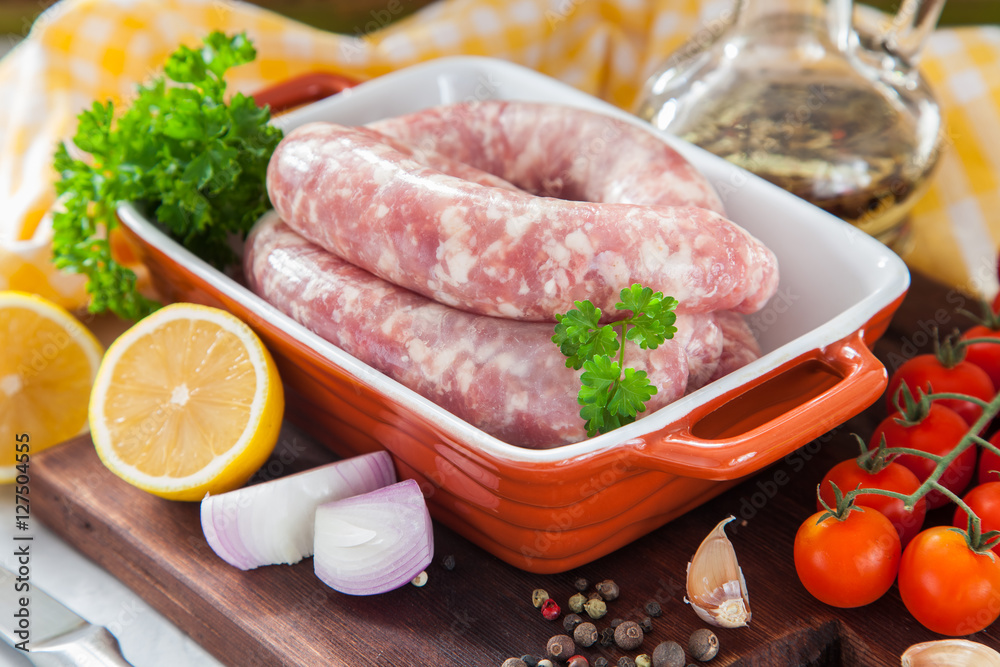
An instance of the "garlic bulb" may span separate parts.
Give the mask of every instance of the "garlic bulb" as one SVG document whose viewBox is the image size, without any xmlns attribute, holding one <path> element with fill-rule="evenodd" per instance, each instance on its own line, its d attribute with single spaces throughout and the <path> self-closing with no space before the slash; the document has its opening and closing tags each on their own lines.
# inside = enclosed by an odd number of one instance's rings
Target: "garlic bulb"
<svg viewBox="0 0 1000 667">
<path fill-rule="evenodd" d="M 902 655 L 902 667 L 1000 667 L 1000 653 L 986 645 L 963 639 L 945 639 L 934 641 L 924 642 L 910 646 Z"/>
<path fill-rule="evenodd" d="M 719 523 L 703 541 L 689 563 L 687 570 L 687 596 L 684 601 L 689 603 L 700 618 L 711 625 L 728 628 L 744 627 L 748 624 L 751 616 L 747 586 L 733 547 L 724 530 L 725 525 L 736 518 L 731 516 Z"/>
</svg>

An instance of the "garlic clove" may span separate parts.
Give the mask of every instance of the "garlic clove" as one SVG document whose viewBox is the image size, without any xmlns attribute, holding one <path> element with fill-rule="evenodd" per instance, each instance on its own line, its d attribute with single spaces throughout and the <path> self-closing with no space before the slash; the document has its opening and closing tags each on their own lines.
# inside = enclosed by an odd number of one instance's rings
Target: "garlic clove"
<svg viewBox="0 0 1000 667">
<path fill-rule="evenodd" d="M 751 616 L 747 586 L 733 547 L 724 530 L 726 524 L 736 519 L 733 515 L 719 523 L 703 541 L 689 563 L 687 570 L 687 595 L 684 601 L 690 604 L 698 616 L 705 622 L 718 627 L 733 628 L 747 626 Z"/>
<path fill-rule="evenodd" d="M 901 660 L 903 667 L 1000 667 L 1000 653 L 986 645 L 963 639 L 945 639 L 914 644 L 904 651 Z"/>
</svg>

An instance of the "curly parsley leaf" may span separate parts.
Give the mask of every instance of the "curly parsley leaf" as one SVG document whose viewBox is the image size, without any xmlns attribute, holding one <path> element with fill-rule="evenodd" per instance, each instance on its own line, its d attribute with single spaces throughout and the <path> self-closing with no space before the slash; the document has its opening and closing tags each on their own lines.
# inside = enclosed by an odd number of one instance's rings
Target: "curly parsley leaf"
<svg viewBox="0 0 1000 667">
<path fill-rule="evenodd" d="M 633 341 L 643 349 L 654 349 L 676 333 L 675 321 L 676 317 L 674 310 L 679 303 L 671 297 L 665 297 L 659 292 L 654 293 L 651 289 L 635 284 L 621 292 L 621 301 L 616 304 L 616 310 L 631 311 L 633 315 L 630 321 L 631 326 L 627 329 L 626 338 Z"/>
<path fill-rule="evenodd" d="M 618 350 L 619 342 L 616 332 L 599 324 L 603 312 L 588 301 L 576 301 L 576 309 L 571 309 L 565 315 L 556 314 L 557 323 L 553 340 L 568 359 L 567 365 L 575 369 L 580 369 L 586 360 L 602 354 L 607 355 L 613 354 Z"/>
<path fill-rule="evenodd" d="M 586 421 L 588 435 L 592 436 L 599 432 L 604 433 L 621 425 L 617 415 L 609 409 L 609 403 L 615 386 L 621 375 L 620 366 L 606 355 L 600 355 L 584 362 L 584 371 L 581 375 L 581 387 L 578 394 L 578 401 L 581 406 L 580 416 Z"/>
<path fill-rule="evenodd" d="M 257 53 L 245 34 L 228 35 L 213 31 L 196 50 L 182 45 L 164 64 L 164 75 L 139 87 L 130 107 L 119 112 L 111 102 L 94 104 L 79 115 L 73 146 L 90 156 L 85 160 L 73 157 L 65 144 L 57 146 L 53 164 L 59 176 L 56 187 L 61 209 L 54 214 L 53 261 L 58 268 L 87 275 L 91 312 L 111 311 L 124 318 L 138 320 L 160 305 L 137 293 L 135 273 L 115 261 L 108 238 L 117 225 L 116 208 L 122 201 L 141 204 L 171 236 L 204 260 L 221 268 L 237 259 L 230 244 L 232 237 L 242 238 L 269 205 L 265 185 L 266 166 L 282 132 L 269 124 L 270 109 L 257 107 L 252 98 L 236 93 L 227 103 L 225 73 L 232 68 L 253 61 Z"/>
<path fill-rule="evenodd" d="M 625 341 L 631 341 L 643 349 L 654 349 L 676 334 L 676 299 L 635 284 L 620 292 L 621 301 L 616 304 L 616 309 L 631 314 L 617 321 L 601 325 L 602 312 L 589 301 L 575 301 L 575 308 L 556 316 L 557 322 L 552 340 L 567 358 L 566 367 L 583 370 L 578 398 L 581 418 L 585 420 L 588 436 L 604 433 L 634 421 L 658 389 L 650 383 L 645 371 L 624 367 Z"/>
</svg>

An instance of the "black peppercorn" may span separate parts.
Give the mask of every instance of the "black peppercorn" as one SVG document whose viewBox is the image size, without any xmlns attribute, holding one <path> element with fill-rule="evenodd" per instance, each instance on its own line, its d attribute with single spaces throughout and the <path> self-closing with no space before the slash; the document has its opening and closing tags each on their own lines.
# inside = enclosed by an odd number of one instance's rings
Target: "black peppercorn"
<svg viewBox="0 0 1000 667">
<path fill-rule="evenodd" d="M 605 647 L 609 647 L 614 644 L 614 636 L 615 630 L 611 628 L 604 628 L 601 632 L 600 638 L 600 642 L 601 646 Z"/>
<path fill-rule="evenodd" d="M 717 636 L 710 630 L 706 628 L 702 628 L 693 632 L 689 640 L 688 649 L 693 658 L 699 661 L 704 662 L 711 660 L 717 655 L 719 648 L 719 641 Z"/>
<path fill-rule="evenodd" d="M 556 660 L 565 661 L 577 651 L 573 640 L 570 636 L 564 634 L 562 635 L 554 635 L 548 640 L 546 649 L 549 656 Z"/>
<path fill-rule="evenodd" d="M 647 616 L 640 619 L 639 623 L 644 632 L 647 633 L 651 632 L 653 626 L 651 617 Z"/>
<path fill-rule="evenodd" d="M 607 659 L 602 656 L 600 656 L 594 659 L 593 667 L 608 667 L 609 663 Z"/>
<path fill-rule="evenodd" d="M 567 634 L 572 634 L 578 625 L 583 622 L 582 617 L 575 613 L 572 613 L 565 616 L 563 620 L 563 625 Z"/>
<path fill-rule="evenodd" d="M 444 556 L 441 562 L 442 567 L 447 570 L 450 571 L 454 570 L 456 565 L 456 560 L 454 555 L 449 554 L 449 555 Z"/>
<path fill-rule="evenodd" d="M 620 618 L 615 618 L 611 621 L 610 625 L 612 628 L 616 628 L 624 622 L 624 619 Z"/>
<path fill-rule="evenodd" d="M 583 577 L 578 577 L 574 580 L 573 585 L 577 591 L 582 592 L 586 591 L 589 586 L 587 579 Z"/>
<path fill-rule="evenodd" d="M 634 660 L 627 656 L 622 656 L 617 663 L 618 667 L 636 667 Z"/>
<path fill-rule="evenodd" d="M 589 622 L 584 622 L 577 625 L 573 633 L 573 637 L 576 643 L 583 647 L 590 647 L 598 641 L 599 634 L 595 625 Z"/>
<path fill-rule="evenodd" d="M 527 667 L 526 663 L 521 659 L 516 657 L 512 657 L 507 659 L 502 663 L 501 667 Z"/>
<path fill-rule="evenodd" d="M 521 660 L 525 663 L 527 667 L 537 667 L 538 663 L 538 657 L 528 654 L 521 656 Z"/>
<path fill-rule="evenodd" d="M 686 663 L 684 649 L 677 642 L 671 641 L 665 641 L 657 645 L 652 654 L 652 663 L 653 667 L 685 667 Z"/>
<path fill-rule="evenodd" d="M 612 580 L 604 580 L 596 585 L 595 588 L 605 600 L 609 601 L 617 599 L 619 597 L 620 591 L 618 585 Z"/>
<path fill-rule="evenodd" d="M 639 625 L 633 621 L 626 621 L 617 626 L 614 636 L 616 645 L 623 650 L 629 651 L 638 647 L 642 642 L 644 637 L 644 633 Z"/>
<path fill-rule="evenodd" d="M 654 618 L 660 617 L 662 613 L 662 609 L 658 602 L 654 600 L 646 603 L 645 608 L 646 613 L 650 616 Z"/>
<path fill-rule="evenodd" d="M 598 591 L 591 591 L 587 596 L 588 599 L 593 599 L 602 600 L 604 599 Z"/>
</svg>

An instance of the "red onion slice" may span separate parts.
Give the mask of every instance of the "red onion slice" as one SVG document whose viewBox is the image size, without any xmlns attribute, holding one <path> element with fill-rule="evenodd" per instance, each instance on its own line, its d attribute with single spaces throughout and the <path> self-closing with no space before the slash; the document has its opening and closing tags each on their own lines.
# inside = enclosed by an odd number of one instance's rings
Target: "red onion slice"
<svg viewBox="0 0 1000 667">
<path fill-rule="evenodd" d="M 411 581 L 431 563 L 434 552 L 432 522 L 423 496 L 415 480 L 406 480 L 365 494 L 321 505 L 316 512 L 314 567 L 317 576 L 331 588 L 351 595 L 367 595 L 383 593 L 400 587 Z"/>
<path fill-rule="evenodd" d="M 247 570 L 265 565 L 294 563 L 313 554 L 316 507 L 324 503 L 370 492 L 397 482 L 390 455 L 383 450 L 339 461 L 302 472 L 214 496 L 206 495 L 201 504 L 201 524 L 208 544 L 223 560 L 240 569 Z"/>
</svg>

